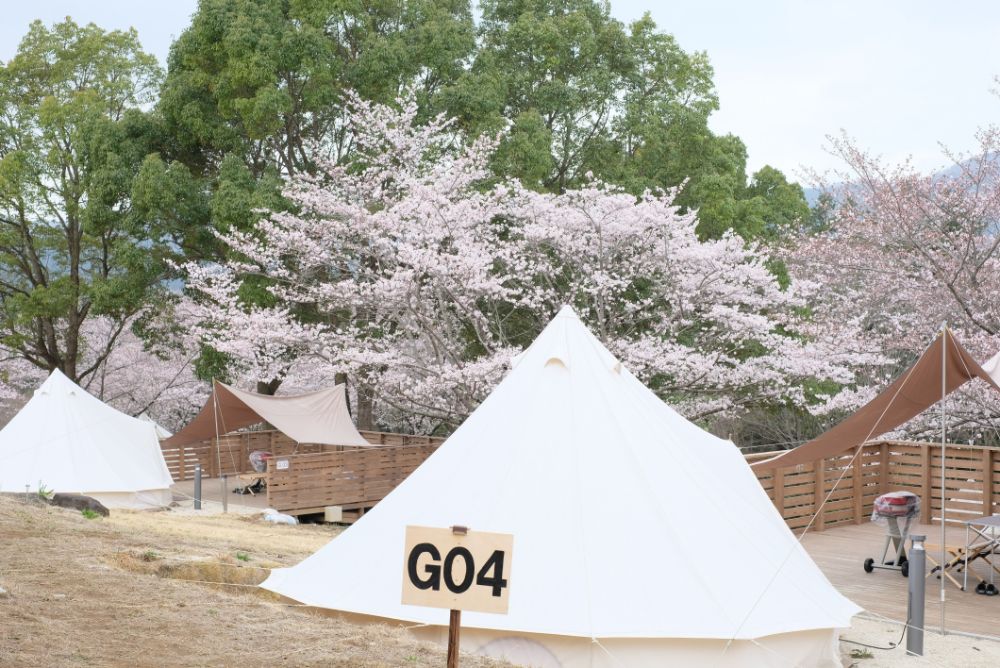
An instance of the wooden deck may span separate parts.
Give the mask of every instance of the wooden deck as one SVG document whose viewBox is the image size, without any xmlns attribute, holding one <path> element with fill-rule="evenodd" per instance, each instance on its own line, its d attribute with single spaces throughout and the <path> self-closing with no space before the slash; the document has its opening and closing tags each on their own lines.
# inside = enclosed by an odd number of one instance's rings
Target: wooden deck
<svg viewBox="0 0 1000 668">
<path fill-rule="evenodd" d="M 905 620 L 907 604 L 907 579 L 896 571 L 876 570 L 870 574 L 864 572 L 862 565 L 865 558 L 880 556 L 885 534 L 882 525 L 867 522 L 859 525 L 841 526 L 821 532 L 810 532 L 802 540 L 803 545 L 832 583 L 839 591 L 869 612 L 900 621 Z M 983 596 L 971 591 L 980 579 L 972 577 L 975 573 L 988 577 L 984 564 L 970 568 L 969 591 L 961 591 L 946 580 L 945 625 L 947 630 L 978 634 L 1000 638 L 1000 596 Z M 930 633 L 940 629 L 939 581 L 935 575 L 927 578 L 925 626 Z M 927 535 L 930 556 L 940 561 L 940 526 L 919 525 L 910 532 Z M 964 526 L 949 526 L 947 536 L 948 545 L 963 546 L 966 540 Z M 954 575 L 961 582 L 961 572 Z M 1000 587 L 1000 574 L 995 581 Z"/>
<path fill-rule="evenodd" d="M 251 503 L 259 502 L 290 515 L 320 514 L 329 506 L 341 507 L 343 521 L 352 522 L 377 503 L 420 465 L 445 439 L 438 437 L 364 431 L 359 432 L 373 447 L 344 447 L 297 443 L 277 430 L 256 430 L 231 433 L 216 439 L 179 447 L 160 445 L 166 464 L 176 485 L 187 484 L 194 478 L 195 465 L 200 465 L 205 479 L 216 479 L 221 475 L 229 476 L 229 488 L 246 483 L 236 479 L 239 475 L 253 473 L 248 455 L 257 449 L 272 453 L 267 472 L 267 491 L 262 500 L 247 496 Z M 207 498 L 218 489 L 215 482 L 205 482 L 203 492 Z"/>
</svg>

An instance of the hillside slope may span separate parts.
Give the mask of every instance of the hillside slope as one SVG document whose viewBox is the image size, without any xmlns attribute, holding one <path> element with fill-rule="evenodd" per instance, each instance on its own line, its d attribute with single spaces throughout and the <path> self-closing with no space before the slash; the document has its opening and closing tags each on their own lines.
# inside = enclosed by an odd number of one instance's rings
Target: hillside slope
<svg viewBox="0 0 1000 668">
<path fill-rule="evenodd" d="M 337 667 L 440 666 L 446 662 L 442 648 L 413 640 L 402 628 L 357 625 L 265 597 L 253 584 L 262 580 L 268 567 L 295 563 L 336 535 L 333 528 L 317 526 L 286 527 L 235 516 L 193 517 L 175 513 L 113 513 L 109 519 L 87 519 L 78 512 L 25 502 L 21 497 L 0 495 L 0 586 L 8 591 L 0 597 L 0 665 L 6 668 L 46 666 L 178 666 L 333 666 Z M 462 665 L 484 667 L 501 665 L 475 657 L 466 657 Z"/>
</svg>

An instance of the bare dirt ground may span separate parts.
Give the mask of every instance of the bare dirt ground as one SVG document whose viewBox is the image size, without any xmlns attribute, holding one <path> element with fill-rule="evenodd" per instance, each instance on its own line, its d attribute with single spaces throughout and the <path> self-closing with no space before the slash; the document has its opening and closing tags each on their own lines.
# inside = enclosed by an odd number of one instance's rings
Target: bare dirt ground
<svg viewBox="0 0 1000 668">
<path fill-rule="evenodd" d="M 0 587 L 8 592 L 0 595 L 0 667 L 150 666 L 163 667 L 224 666 L 326 666 L 335 667 L 442 666 L 445 660 L 442 648 L 416 641 L 402 629 L 385 626 L 360 626 L 277 601 L 252 585 L 264 579 L 267 567 L 294 564 L 332 538 L 337 530 L 324 526 L 283 527 L 236 515 L 201 517 L 166 512 L 152 513 L 114 512 L 108 519 L 87 519 L 76 511 L 26 503 L 23 499 L 0 495 Z M 463 666 L 487 667 L 504 665 L 472 656 L 463 658 Z"/>
<path fill-rule="evenodd" d="M 902 624 L 862 613 L 853 620 L 852 628 L 841 636 L 842 663 L 845 667 L 864 668 L 937 668 L 944 667 L 977 668 L 995 668 L 1000 665 L 1000 642 L 954 634 L 943 636 L 930 628 L 925 631 L 924 656 L 908 656 L 905 651 L 905 639 L 894 649 L 870 649 L 843 641 L 847 639 L 884 648 L 901 640 Z"/>
<path fill-rule="evenodd" d="M 269 567 L 295 564 L 334 537 L 340 529 L 320 525 L 288 526 L 267 524 L 249 515 L 194 514 L 186 510 L 167 512 L 114 512 L 108 519 L 88 519 L 75 511 L 28 503 L 20 498 L 0 495 L 0 588 L 8 591 L 0 594 L 0 666 L 13 668 L 45 666 L 240 667 L 306 666 L 351 667 L 442 666 L 445 660 L 442 648 L 416 641 L 400 627 L 357 625 L 280 601 L 253 586 L 263 580 Z M 856 645 L 841 643 L 844 665 L 865 668 L 904 666 L 1000 666 L 1000 642 L 927 632 L 925 658 L 907 657 L 903 648 L 866 651 Z M 884 647 L 899 640 L 901 626 L 889 621 L 858 616 L 844 638 Z M 476 668 L 506 665 L 471 656 L 464 657 L 461 665 Z"/>
</svg>

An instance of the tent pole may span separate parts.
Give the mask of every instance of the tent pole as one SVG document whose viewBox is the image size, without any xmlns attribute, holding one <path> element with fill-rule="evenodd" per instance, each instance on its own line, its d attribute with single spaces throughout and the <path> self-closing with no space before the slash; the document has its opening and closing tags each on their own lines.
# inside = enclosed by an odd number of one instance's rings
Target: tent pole
<svg viewBox="0 0 1000 668">
<path fill-rule="evenodd" d="M 941 560 L 940 589 L 941 623 L 941 635 L 946 634 L 945 615 L 945 575 L 944 570 L 946 562 L 946 502 L 945 479 L 946 433 L 947 418 L 945 400 L 947 392 L 947 385 L 946 381 L 947 363 L 948 328 L 946 320 L 942 325 L 942 366 L 941 371 L 942 375 L 941 388 L 942 392 L 941 399 L 941 458 L 940 477 L 941 499 L 941 545 L 942 555 Z"/>
<path fill-rule="evenodd" d="M 213 377 L 212 386 L 212 394 L 213 414 L 215 426 L 215 437 L 218 472 L 220 483 L 221 498 L 224 514 L 228 512 L 227 483 L 226 478 L 223 474 L 221 459 L 221 449 L 219 429 L 219 425 L 218 408 L 217 404 L 218 400 L 216 388 L 216 382 Z"/>
</svg>

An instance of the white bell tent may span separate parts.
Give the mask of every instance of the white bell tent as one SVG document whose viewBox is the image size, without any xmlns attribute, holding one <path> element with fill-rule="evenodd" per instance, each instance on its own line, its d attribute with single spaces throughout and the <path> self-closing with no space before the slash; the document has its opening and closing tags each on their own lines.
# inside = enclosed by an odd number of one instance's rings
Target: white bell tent
<svg viewBox="0 0 1000 668">
<path fill-rule="evenodd" d="M 401 605 L 405 526 L 464 526 L 477 530 L 514 534 L 508 615 L 465 612 L 462 617 L 462 648 L 544 668 L 591 668 L 711 665 L 731 667 L 838 666 L 838 633 L 860 609 L 832 586 L 786 526 L 737 448 L 692 424 L 666 405 L 620 364 L 567 306 L 563 308 L 488 398 L 427 461 L 355 525 L 295 567 L 273 571 L 262 587 L 308 605 L 341 611 L 357 619 L 397 620 L 426 626 L 418 632 L 444 642 L 447 632 L 448 610 Z"/>
<path fill-rule="evenodd" d="M 162 455 L 154 424 L 126 415 L 105 404 L 71 381 L 56 369 L 35 392 L 33 397 L 0 432 L 0 492 L 38 491 L 39 485 L 54 492 L 83 494 L 95 498 L 109 508 L 142 508 L 165 507 L 173 501 L 170 489 L 172 480 Z"/>
</svg>

